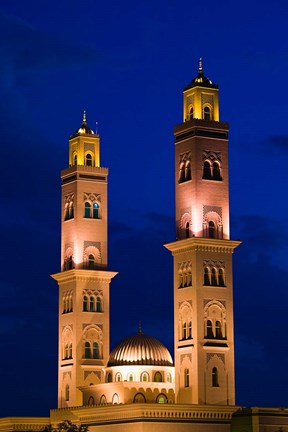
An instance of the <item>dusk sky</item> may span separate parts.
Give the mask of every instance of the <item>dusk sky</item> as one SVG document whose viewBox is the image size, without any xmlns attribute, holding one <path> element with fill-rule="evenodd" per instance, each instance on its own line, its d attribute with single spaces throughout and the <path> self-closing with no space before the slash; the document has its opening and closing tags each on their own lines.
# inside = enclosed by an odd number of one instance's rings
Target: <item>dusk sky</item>
<svg viewBox="0 0 288 432">
<path fill-rule="evenodd" d="M 287 306 L 288 302 L 288 204 L 287 195 L 288 173 L 288 32 L 288 0 L 194 1 L 159 0 L 108 2 L 93 0 L 0 0 L 0 23 L 1 198 L 0 313 L 0 373 L 1 393 L 0 416 L 33 415 L 49 415 L 49 409 L 57 407 L 57 364 L 58 286 L 49 275 L 60 270 L 60 171 L 68 166 L 68 138 L 81 124 L 84 108 L 89 127 L 95 130 L 97 121 L 101 140 L 101 166 L 109 167 L 109 269 L 120 273 L 111 283 L 111 349 L 122 339 L 135 333 L 140 319 L 144 333 L 159 338 L 173 353 L 172 258 L 162 244 L 175 240 L 174 205 L 174 148 L 173 127 L 182 122 L 182 90 L 197 74 L 199 56 L 203 58 L 203 71 L 220 89 L 220 119 L 230 123 L 229 143 L 231 238 L 244 241 L 234 254 L 234 291 L 236 362 L 236 403 L 240 405 L 287 406 L 288 370 Z"/>
</svg>

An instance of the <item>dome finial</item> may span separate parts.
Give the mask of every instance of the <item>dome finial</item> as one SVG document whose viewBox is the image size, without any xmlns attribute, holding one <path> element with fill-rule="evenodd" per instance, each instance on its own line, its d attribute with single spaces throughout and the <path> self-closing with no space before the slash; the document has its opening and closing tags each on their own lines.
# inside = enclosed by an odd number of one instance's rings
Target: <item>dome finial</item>
<svg viewBox="0 0 288 432">
<path fill-rule="evenodd" d="M 142 334 L 143 332 L 142 331 L 141 320 L 139 320 L 138 327 L 138 333 Z"/>
<path fill-rule="evenodd" d="M 83 115 L 83 123 L 84 123 L 88 122 L 86 120 L 86 110 L 84 110 Z"/>
<path fill-rule="evenodd" d="M 201 73 L 202 73 L 203 70 L 202 65 L 202 57 L 200 57 L 199 60 L 199 68 L 198 72 Z"/>
</svg>

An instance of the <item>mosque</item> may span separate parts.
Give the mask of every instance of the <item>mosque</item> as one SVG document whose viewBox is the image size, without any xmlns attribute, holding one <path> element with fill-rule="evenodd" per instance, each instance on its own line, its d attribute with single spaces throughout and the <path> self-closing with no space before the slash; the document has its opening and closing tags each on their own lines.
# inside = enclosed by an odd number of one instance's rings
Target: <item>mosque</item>
<svg viewBox="0 0 288 432">
<path fill-rule="evenodd" d="M 90 432 L 163 432 L 259 432 L 288 432 L 288 408 L 244 408 L 235 405 L 232 256 L 240 241 L 230 240 L 229 212 L 228 124 L 219 120 L 218 86 L 204 75 L 200 59 L 197 76 L 184 88 L 183 111 L 183 122 L 174 129 L 175 140 L 176 240 L 164 246 L 173 255 L 174 269 L 174 364 L 167 348 L 158 340 L 142 332 L 141 328 L 110 351 L 110 317 L 109 306 L 110 284 L 117 273 L 108 270 L 107 253 L 107 195 L 108 169 L 100 166 L 100 137 L 89 128 L 84 112 L 82 124 L 69 139 L 69 165 L 62 171 L 61 272 L 52 275 L 59 286 L 58 408 L 51 410 L 49 418 L 0 418 L 0 431 L 40 431 L 47 424 L 55 425 L 67 419 L 78 425 L 87 425 Z"/>
</svg>

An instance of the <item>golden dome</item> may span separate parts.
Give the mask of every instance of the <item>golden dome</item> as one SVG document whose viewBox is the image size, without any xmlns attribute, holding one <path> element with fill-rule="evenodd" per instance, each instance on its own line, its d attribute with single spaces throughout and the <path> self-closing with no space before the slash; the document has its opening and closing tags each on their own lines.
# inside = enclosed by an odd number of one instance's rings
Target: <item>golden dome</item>
<svg viewBox="0 0 288 432">
<path fill-rule="evenodd" d="M 190 84 L 185 87 L 184 90 L 187 90 L 194 87 L 198 86 L 203 87 L 218 88 L 218 85 L 212 83 L 212 81 L 204 75 L 203 71 L 202 62 L 202 58 L 200 58 L 199 62 L 198 75 L 192 80 Z"/>
<path fill-rule="evenodd" d="M 83 118 L 82 122 L 81 127 L 76 130 L 72 136 L 73 137 L 80 135 L 94 135 L 94 131 L 88 127 L 86 117 L 86 111 L 84 111 L 83 116 Z"/>
<path fill-rule="evenodd" d="M 167 366 L 173 366 L 173 362 L 170 354 L 167 348 L 158 340 L 152 337 L 143 334 L 139 329 L 138 333 L 123 340 L 119 345 L 114 348 L 109 357 L 108 366 L 136 365 Z"/>
</svg>

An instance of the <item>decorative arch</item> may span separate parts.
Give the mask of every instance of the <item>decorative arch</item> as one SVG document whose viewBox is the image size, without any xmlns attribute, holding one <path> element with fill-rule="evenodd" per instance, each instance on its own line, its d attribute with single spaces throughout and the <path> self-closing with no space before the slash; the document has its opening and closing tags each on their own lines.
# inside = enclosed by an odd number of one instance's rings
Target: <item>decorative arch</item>
<svg viewBox="0 0 288 432">
<path fill-rule="evenodd" d="M 211 162 L 209 160 L 205 160 L 203 164 L 203 173 L 202 178 L 206 180 L 211 180 L 212 176 L 212 171 Z"/>
<path fill-rule="evenodd" d="M 77 154 L 78 153 L 74 151 L 73 154 L 72 159 L 74 167 L 75 166 L 77 166 L 78 159 Z"/>
<path fill-rule="evenodd" d="M 190 236 L 190 232 L 191 216 L 190 214 L 186 212 L 181 216 L 180 225 L 180 237 L 183 238 L 189 238 Z"/>
<path fill-rule="evenodd" d="M 100 398 L 100 405 L 106 405 L 107 404 L 107 400 L 105 395 L 103 393 Z"/>
<path fill-rule="evenodd" d="M 116 393 L 114 393 L 112 397 L 112 404 L 114 405 L 119 404 L 119 395 Z"/>
<path fill-rule="evenodd" d="M 62 332 L 62 359 L 64 360 L 73 358 L 72 357 L 72 349 L 73 333 L 72 329 L 69 325 L 65 327 L 64 328 Z"/>
<path fill-rule="evenodd" d="M 92 152 L 91 151 L 87 151 L 86 153 L 85 151 L 84 158 L 84 165 L 87 166 L 94 166 L 94 156 Z"/>
<path fill-rule="evenodd" d="M 92 270 L 96 268 L 98 263 L 99 265 L 101 262 L 101 254 L 99 249 L 94 246 L 88 246 L 84 251 L 84 255 L 83 259 L 84 263 L 84 268 L 86 268 Z"/>
<path fill-rule="evenodd" d="M 216 300 L 212 300 L 205 305 L 204 312 L 204 324 L 205 332 L 204 337 L 207 339 L 226 339 L 226 310 L 222 303 Z"/>
<path fill-rule="evenodd" d="M 146 398 L 144 394 L 140 392 L 139 392 L 135 394 L 133 401 L 133 403 L 146 403 Z"/>
<path fill-rule="evenodd" d="M 168 399 L 167 397 L 164 393 L 160 393 L 157 397 L 156 399 L 156 403 L 168 403 Z"/>
<path fill-rule="evenodd" d="M 188 106 L 189 120 L 193 119 L 194 117 L 194 108 L 192 104 Z"/>
<path fill-rule="evenodd" d="M 203 119 L 208 121 L 213 120 L 213 108 L 211 104 L 206 103 L 203 105 L 202 112 L 202 117 Z"/>
<path fill-rule="evenodd" d="M 211 387 L 221 387 L 226 385 L 226 378 L 225 359 L 224 355 L 215 354 L 211 354 L 207 360 L 206 371 L 207 369 L 208 380 L 207 384 Z"/>
<path fill-rule="evenodd" d="M 94 406 L 95 405 L 95 401 L 93 396 L 90 396 L 88 400 L 88 406 Z"/>
<path fill-rule="evenodd" d="M 101 359 L 102 357 L 103 335 L 103 333 L 101 329 L 96 325 L 90 325 L 85 328 L 83 335 L 83 358 L 90 359 Z"/>
<path fill-rule="evenodd" d="M 121 382 L 122 380 L 122 376 L 120 372 L 117 372 L 115 376 L 115 382 Z"/>
<path fill-rule="evenodd" d="M 70 270 L 74 268 L 73 257 L 73 249 L 70 247 L 68 247 L 65 252 L 64 261 L 64 270 Z"/>
<path fill-rule="evenodd" d="M 149 373 L 145 371 L 141 373 L 140 377 L 140 381 L 143 382 L 148 382 L 150 381 L 149 374 Z"/>
<path fill-rule="evenodd" d="M 157 382 L 163 382 L 163 380 L 162 373 L 160 371 L 156 371 L 154 375 L 154 380 L 152 381 Z"/>
<path fill-rule="evenodd" d="M 192 337 L 192 308 L 189 302 L 183 302 L 180 307 L 179 310 L 179 340 L 184 340 L 193 338 Z"/>
<path fill-rule="evenodd" d="M 215 238 L 222 239 L 223 237 L 223 228 L 222 217 L 215 211 L 209 211 L 204 215 L 203 222 L 203 233 L 204 237 L 211 238 Z"/>
</svg>

